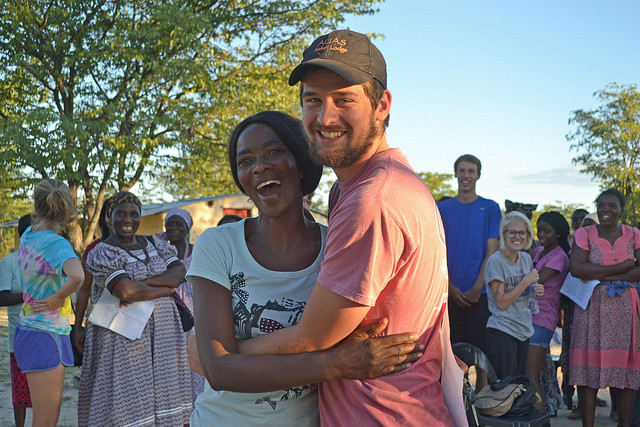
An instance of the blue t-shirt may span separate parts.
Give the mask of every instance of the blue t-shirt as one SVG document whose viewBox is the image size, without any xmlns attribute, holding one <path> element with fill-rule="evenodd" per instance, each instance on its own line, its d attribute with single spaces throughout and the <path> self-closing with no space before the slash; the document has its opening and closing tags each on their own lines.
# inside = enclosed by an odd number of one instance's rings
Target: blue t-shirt
<svg viewBox="0 0 640 427">
<path fill-rule="evenodd" d="M 453 198 L 437 203 L 445 230 L 449 276 L 453 284 L 464 293 L 471 289 L 479 273 L 486 254 L 487 241 L 492 238 L 499 238 L 499 228 L 502 215 L 499 207 L 496 202 L 479 196 L 473 203 L 464 204 Z M 482 294 L 486 293 L 486 287 L 483 287 Z"/>
</svg>

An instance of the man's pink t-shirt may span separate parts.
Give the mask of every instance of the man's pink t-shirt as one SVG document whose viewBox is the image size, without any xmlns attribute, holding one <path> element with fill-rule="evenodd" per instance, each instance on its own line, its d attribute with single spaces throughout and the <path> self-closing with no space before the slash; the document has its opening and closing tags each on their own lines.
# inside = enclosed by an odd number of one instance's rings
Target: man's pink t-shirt
<svg viewBox="0 0 640 427">
<path fill-rule="evenodd" d="M 385 317 L 390 321 L 384 334 L 418 332 L 427 348 L 423 357 L 404 372 L 369 380 L 341 380 L 322 383 L 319 390 L 321 421 L 325 426 L 348 425 L 454 425 L 453 419 L 443 400 L 443 388 L 440 382 L 443 360 L 442 322 L 445 317 L 448 283 L 445 240 L 439 213 L 428 189 L 412 169 L 404 155 L 397 149 L 390 149 L 373 156 L 359 174 L 348 181 L 340 182 L 338 191 L 334 191 L 325 255 L 318 281 L 320 285 L 348 299 L 371 308 L 361 325 L 366 325 Z"/>
</svg>

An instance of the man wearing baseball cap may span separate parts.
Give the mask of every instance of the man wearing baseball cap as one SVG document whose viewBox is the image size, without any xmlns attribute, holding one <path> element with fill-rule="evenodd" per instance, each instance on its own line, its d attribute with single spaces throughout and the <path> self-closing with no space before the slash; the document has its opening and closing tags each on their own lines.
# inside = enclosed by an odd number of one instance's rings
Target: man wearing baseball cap
<svg viewBox="0 0 640 427">
<path fill-rule="evenodd" d="M 385 134 L 391 103 L 391 95 L 387 88 L 386 64 L 382 54 L 365 35 L 350 30 L 337 30 L 318 38 L 305 50 L 302 61 L 291 73 L 289 85 L 300 83 L 303 122 L 310 139 L 310 150 L 316 161 L 333 168 L 339 180 L 331 191 L 329 230 L 322 269 L 300 322 L 295 326 L 249 340 L 241 348 L 243 353 L 297 353 L 327 349 L 341 341 L 360 325 L 366 325 L 382 319 L 388 319 L 386 334 L 415 331 L 417 342 L 424 346 L 423 356 L 406 370 L 370 380 L 333 380 L 320 385 L 320 409 L 322 425 L 466 425 L 461 399 L 462 373 L 455 363 L 450 345 L 446 305 L 448 280 L 444 234 L 437 208 L 429 191 L 399 149 L 389 147 Z"/>
</svg>

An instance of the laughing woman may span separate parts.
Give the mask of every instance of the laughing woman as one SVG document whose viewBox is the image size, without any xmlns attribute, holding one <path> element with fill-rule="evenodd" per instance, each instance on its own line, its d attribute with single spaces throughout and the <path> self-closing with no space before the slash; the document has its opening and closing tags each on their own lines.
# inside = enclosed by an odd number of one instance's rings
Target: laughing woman
<svg viewBox="0 0 640 427">
<path fill-rule="evenodd" d="M 244 355 L 239 353 L 236 342 L 296 324 L 301 317 L 308 297 L 315 283 L 323 257 L 326 227 L 306 219 L 303 213 L 302 197 L 316 189 L 323 169 L 312 162 L 307 151 L 307 140 L 299 120 L 280 112 L 263 112 L 245 119 L 234 131 L 228 144 L 231 170 L 237 185 L 256 204 L 260 216 L 204 231 L 196 243 L 187 279 L 193 283 L 195 316 L 197 327 L 196 334 L 200 358 L 208 383 L 198 399 L 191 420 L 192 426 L 227 425 L 286 425 L 309 426 L 319 425 L 317 390 L 311 384 L 330 379 L 373 377 L 407 368 L 407 361 L 416 360 L 420 353 L 403 355 L 412 351 L 415 337 L 405 334 L 372 339 L 354 336 L 330 351 L 293 355 Z"/>
<path fill-rule="evenodd" d="M 176 305 L 170 295 L 184 280 L 185 268 L 176 256 L 176 249 L 167 242 L 136 235 L 141 219 L 141 202 L 130 192 L 120 192 L 111 197 L 106 214 L 107 222 L 114 232 L 89 253 L 86 266 L 95 278 L 94 292 L 97 302 L 94 311 L 102 299 L 113 295 L 125 304 L 147 301 L 153 302 L 153 309 L 138 339 L 131 339 L 121 334 L 123 330 L 111 325 L 104 327 L 88 322 L 78 403 L 78 425 L 83 426 L 102 426 L 147 425 L 172 427 L 187 423 L 192 407 L 191 384 L 184 342 L 184 337 Z"/>
<path fill-rule="evenodd" d="M 534 269 L 531 257 L 524 251 L 530 247 L 533 239 L 532 227 L 527 217 L 518 211 L 506 213 L 500 224 L 500 249 L 488 259 L 485 270 L 485 282 L 487 286 L 488 303 L 491 314 L 487 322 L 487 354 L 499 378 L 503 378 L 509 375 L 526 375 L 529 339 L 533 334 L 532 315 L 529 309 L 528 296 L 532 291 L 539 296 L 544 292 L 543 286 L 536 283 L 539 277 L 538 271 Z"/>
</svg>

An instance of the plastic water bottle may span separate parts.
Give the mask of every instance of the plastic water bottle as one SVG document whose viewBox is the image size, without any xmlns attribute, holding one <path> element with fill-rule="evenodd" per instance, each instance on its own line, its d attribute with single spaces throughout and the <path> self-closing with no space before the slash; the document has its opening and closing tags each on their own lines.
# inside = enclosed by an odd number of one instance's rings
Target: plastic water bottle
<svg viewBox="0 0 640 427">
<path fill-rule="evenodd" d="M 534 288 L 534 287 L 539 283 L 535 282 L 528 287 L 528 307 L 531 314 L 538 314 L 539 312 L 539 306 L 536 294 Z"/>
</svg>

